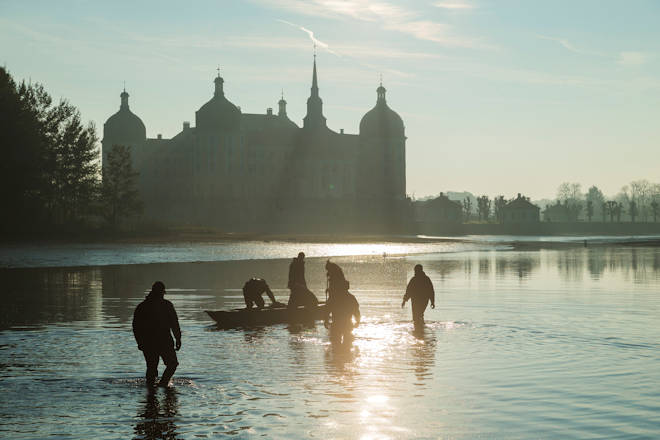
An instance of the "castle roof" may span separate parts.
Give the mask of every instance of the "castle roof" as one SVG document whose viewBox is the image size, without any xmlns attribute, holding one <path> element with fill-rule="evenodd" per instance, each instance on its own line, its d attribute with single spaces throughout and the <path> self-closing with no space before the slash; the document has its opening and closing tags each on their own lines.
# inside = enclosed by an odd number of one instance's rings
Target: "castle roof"
<svg viewBox="0 0 660 440">
<path fill-rule="evenodd" d="M 218 75 L 214 80 L 215 88 L 214 96 L 196 112 L 196 128 L 203 130 L 238 130 L 240 127 L 241 111 L 225 97 L 223 87 L 224 79 Z"/>
<path fill-rule="evenodd" d="M 372 137 L 405 137 L 405 128 L 401 117 L 387 105 L 385 96 L 386 90 L 381 84 L 377 90 L 377 102 L 374 108 L 373 108 L 364 115 L 360 123 L 360 135 L 364 135 Z"/>
<path fill-rule="evenodd" d="M 129 94 L 125 90 L 120 94 L 121 100 L 120 110 L 108 118 L 104 125 L 104 140 L 110 141 L 114 143 L 132 143 L 146 140 L 146 129 L 142 120 L 136 115 L 130 111 L 128 101 Z"/>
</svg>

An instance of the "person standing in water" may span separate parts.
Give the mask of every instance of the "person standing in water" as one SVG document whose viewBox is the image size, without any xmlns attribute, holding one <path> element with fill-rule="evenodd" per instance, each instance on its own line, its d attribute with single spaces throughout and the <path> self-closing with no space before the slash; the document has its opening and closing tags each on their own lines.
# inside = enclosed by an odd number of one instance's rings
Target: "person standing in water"
<svg viewBox="0 0 660 440">
<path fill-rule="evenodd" d="M 344 274 L 342 270 L 338 265 L 327 260 L 325 267 L 327 274 L 327 288 L 328 300 L 330 300 L 336 292 L 342 293 L 349 290 L 349 282 L 345 278 Z"/>
<path fill-rule="evenodd" d="M 412 315 L 413 321 L 416 326 L 424 324 L 424 312 L 430 300 L 432 310 L 435 308 L 435 295 L 433 285 L 429 277 L 424 272 L 421 263 L 414 266 L 414 275 L 408 283 L 401 305 L 402 309 L 409 298 L 412 303 Z"/>
<path fill-rule="evenodd" d="M 305 254 L 301 251 L 297 257 L 290 263 L 289 270 L 288 287 L 290 290 L 290 295 L 287 307 L 292 308 L 300 306 L 315 306 L 318 304 L 318 300 L 314 294 L 307 288 L 305 277 Z"/>
<path fill-rule="evenodd" d="M 166 292 L 164 283 L 156 281 L 145 299 L 135 309 L 132 326 L 135 339 L 138 345 L 138 349 L 142 351 L 146 362 L 146 381 L 148 386 L 153 385 L 158 373 L 157 369 L 160 357 L 162 358 L 166 368 L 158 384 L 160 386 L 167 386 L 178 365 L 178 361 L 176 353 L 181 347 L 181 332 L 176 312 L 172 303 L 164 298 Z M 172 333 L 176 341 L 176 346 L 172 338 Z"/>
<path fill-rule="evenodd" d="M 344 277 L 343 272 L 339 266 L 328 261 L 326 265 L 329 287 L 329 295 L 327 303 L 327 313 L 324 322 L 325 327 L 330 329 L 330 338 L 331 342 L 339 344 L 346 343 L 352 340 L 352 330 L 359 325 L 361 317 L 358 303 L 355 297 L 348 290 L 349 283 Z M 353 318 L 355 318 L 355 324 L 353 324 Z"/>
</svg>

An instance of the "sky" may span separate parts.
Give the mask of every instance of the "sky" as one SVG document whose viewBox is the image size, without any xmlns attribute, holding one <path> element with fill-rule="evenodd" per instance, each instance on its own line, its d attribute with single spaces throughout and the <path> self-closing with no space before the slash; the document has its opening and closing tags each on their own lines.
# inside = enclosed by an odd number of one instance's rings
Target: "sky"
<svg viewBox="0 0 660 440">
<path fill-rule="evenodd" d="M 374 106 L 380 77 L 387 90 L 388 105 L 402 116 L 406 129 L 407 193 L 418 198 L 449 190 L 512 197 L 521 192 L 535 199 L 554 198 L 560 182 L 580 182 L 585 190 L 595 184 L 609 196 L 634 179 L 660 180 L 660 1 L 560 0 L 439 0 L 423 1 L 319 0 L 111 1 L 62 1 L 0 0 L 0 61 L 16 79 L 42 83 L 55 98 L 66 98 L 81 110 L 83 119 L 95 122 L 100 139 L 104 121 L 119 109 L 119 95 L 125 83 L 132 110 L 145 122 L 148 137 L 171 137 L 180 131 L 184 120 L 194 122 L 195 111 L 211 98 L 218 67 L 223 77 L 226 96 L 246 113 L 265 113 L 268 107 L 275 108 L 283 91 L 289 117 L 301 126 L 311 83 L 313 46 L 316 41 L 320 93 L 329 128 L 357 134 L 361 117 Z"/>
</svg>

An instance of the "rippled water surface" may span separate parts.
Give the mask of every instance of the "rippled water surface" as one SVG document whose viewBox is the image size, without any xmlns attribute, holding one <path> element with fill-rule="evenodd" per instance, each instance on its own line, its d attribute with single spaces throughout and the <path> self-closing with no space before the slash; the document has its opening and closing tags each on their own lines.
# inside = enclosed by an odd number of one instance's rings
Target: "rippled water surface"
<svg viewBox="0 0 660 440">
<path fill-rule="evenodd" d="M 323 326 L 290 328 L 284 325 L 253 329 L 217 330 L 203 311 L 242 306 L 242 283 L 252 275 L 266 278 L 278 297 L 285 300 L 288 259 L 0 270 L 2 306 L 0 315 L 0 438 L 213 438 L 226 434 L 241 438 L 340 438 L 353 439 L 424 438 L 660 438 L 660 248 L 619 246 L 536 251 L 474 250 L 395 257 L 363 256 L 332 258 L 343 267 L 365 318 L 350 346 L 333 347 Z M 143 383 L 144 362 L 129 329 L 133 309 L 155 279 L 162 279 L 178 312 L 184 336 L 174 388 L 149 393 Z M 426 311 L 427 327 L 420 333 L 413 332 L 409 308 L 401 310 L 399 302 L 416 263 L 421 263 L 436 286 L 437 309 Z M 308 284 L 322 298 L 325 282 L 322 258 L 307 261 Z"/>
</svg>

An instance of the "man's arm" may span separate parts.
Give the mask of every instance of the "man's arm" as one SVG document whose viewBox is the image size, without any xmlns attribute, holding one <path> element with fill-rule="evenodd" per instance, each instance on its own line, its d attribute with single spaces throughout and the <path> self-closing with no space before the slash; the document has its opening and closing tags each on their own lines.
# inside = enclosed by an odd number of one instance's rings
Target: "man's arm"
<svg viewBox="0 0 660 440">
<path fill-rule="evenodd" d="M 427 276 L 428 283 L 430 291 L 430 295 L 431 307 L 434 308 L 435 308 L 435 293 L 433 285 L 429 277 Z"/>
<path fill-rule="evenodd" d="M 360 324 L 361 318 L 361 312 L 360 314 L 359 304 L 355 298 L 354 299 L 354 303 L 355 301 L 354 307 L 355 327 L 356 327 Z"/>
<path fill-rule="evenodd" d="M 266 294 L 273 304 L 277 303 L 277 301 L 275 298 L 273 293 L 267 284 L 267 283 L 264 282 L 265 290 Z"/>
<path fill-rule="evenodd" d="M 132 328 L 135 339 L 138 345 L 138 350 L 143 350 L 143 335 L 142 322 L 140 310 L 139 306 L 135 308 L 132 324 Z"/>
<path fill-rule="evenodd" d="M 181 346 L 181 332 L 178 320 L 178 317 L 174 307 L 170 302 L 171 328 L 172 332 L 176 340 L 176 350 L 179 350 Z"/>
<path fill-rule="evenodd" d="M 414 278 L 410 280 L 406 288 L 406 292 L 405 292 L 401 305 L 402 309 L 403 308 L 405 304 L 410 298 L 410 294 L 412 289 L 411 287 L 413 283 Z"/>
</svg>

